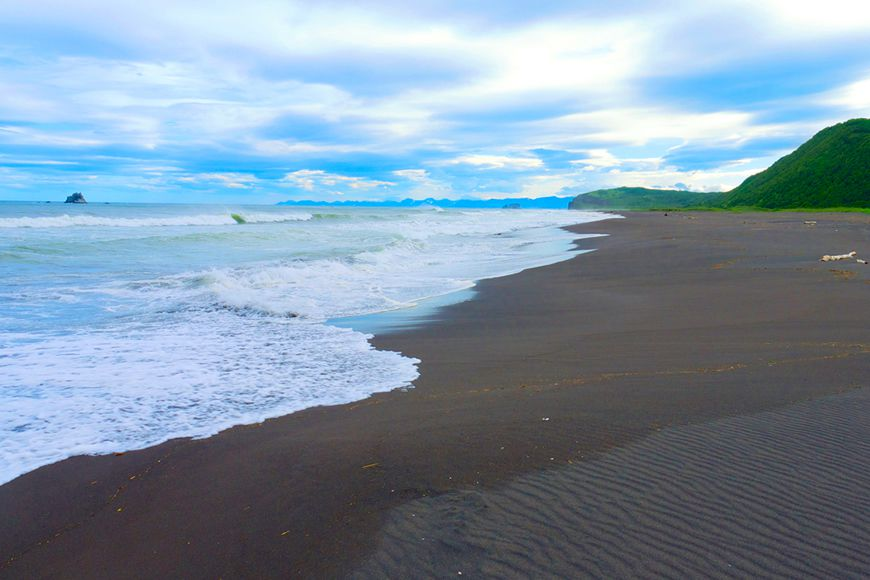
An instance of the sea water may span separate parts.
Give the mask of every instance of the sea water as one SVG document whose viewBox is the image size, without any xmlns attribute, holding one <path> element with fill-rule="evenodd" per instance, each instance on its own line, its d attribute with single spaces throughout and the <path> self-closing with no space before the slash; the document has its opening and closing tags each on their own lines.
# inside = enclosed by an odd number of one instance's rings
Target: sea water
<svg viewBox="0 0 870 580">
<path fill-rule="evenodd" d="M 395 352 L 374 350 L 366 334 L 332 321 L 392 310 L 409 309 L 425 299 L 472 287 L 475 281 L 567 259 L 575 237 L 558 227 L 601 219 L 604 215 L 577 211 L 318 208 L 132 204 L 78 205 L 2 202 L 0 206 L 0 484 L 32 469 L 73 455 L 108 453 L 144 447 L 182 436 L 204 437 L 234 425 L 252 423 L 313 406 L 345 403 L 379 392 L 409 387 L 417 376 L 416 360 Z"/>
</svg>

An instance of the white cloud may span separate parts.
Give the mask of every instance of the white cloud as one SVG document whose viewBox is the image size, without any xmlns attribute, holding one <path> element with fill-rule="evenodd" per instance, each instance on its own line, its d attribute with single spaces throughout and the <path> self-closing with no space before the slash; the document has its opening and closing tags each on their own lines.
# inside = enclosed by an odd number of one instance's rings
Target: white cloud
<svg viewBox="0 0 870 580">
<path fill-rule="evenodd" d="M 618 186 L 675 189 L 686 189 L 694 191 L 727 191 L 737 186 L 748 177 L 766 168 L 776 158 L 763 158 L 765 159 L 744 160 L 728 163 L 716 168 L 700 170 L 682 170 L 667 166 L 652 170 L 628 170 L 612 169 L 607 173 L 596 177 L 596 187 L 614 187 Z"/>
<path fill-rule="evenodd" d="M 70 166 L 79 165 L 79 162 L 69 161 L 64 161 L 48 159 L 30 158 L 23 157 L 17 158 L 4 154 L 0 154 L 0 163 L 18 165 L 33 165 L 56 166 Z"/>
<path fill-rule="evenodd" d="M 232 189 L 250 189 L 259 181 L 255 176 L 248 174 L 229 172 L 231 173 L 203 173 L 192 175 L 186 175 L 176 179 L 181 182 L 192 183 L 211 183 Z"/>
<path fill-rule="evenodd" d="M 574 179 L 569 176 L 561 175 L 536 175 L 522 181 L 522 188 L 519 193 L 511 197 L 536 197 L 551 196 L 557 194 L 563 189 L 569 187 L 574 184 Z"/>
<path fill-rule="evenodd" d="M 0 140 L 16 144 L 27 144 L 68 147 L 94 146 L 104 144 L 100 140 L 87 137 L 81 131 L 69 132 L 65 134 L 60 134 L 27 127 L 15 126 L 0 126 Z"/>
<path fill-rule="evenodd" d="M 408 196 L 416 199 L 432 197 L 435 198 L 454 197 L 453 188 L 447 183 L 432 178 L 428 171 L 421 169 L 404 169 L 392 171 L 393 175 L 412 182 L 413 186 L 406 192 Z"/>
<path fill-rule="evenodd" d="M 24 86 L 28 88 L 28 100 L 0 96 L 0 118 L 31 123 L 88 125 L 101 136 L 100 142 L 154 148 L 164 144 L 218 142 L 246 143 L 245 136 L 274 122 L 284 114 L 304 115 L 323 118 L 340 116 L 343 111 L 355 108 L 353 98 L 345 92 L 325 84 L 294 81 L 268 81 L 217 63 L 169 61 L 155 63 L 84 57 L 62 57 L 56 60 L 30 59 L 15 68 L 0 68 L 0 88 Z M 71 130 L 54 128 L 55 135 L 71 144 L 97 144 L 96 140 L 71 135 Z M 32 98 L 40 107 L 25 103 Z"/>
<path fill-rule="evenodd" d="M 870 110 L 870 77 L 833 90 L 823 95 L 820 100 L 822 103 L 839 107 L 855 111 L 860 111 L 865 114 Z"/>
<path fill-rule="evenodd" d="M 595 149 L 584 151 L 588 156 L 584 158 L 577 159 L 570 162 L 572 165 L 579 166 L 583 172 L 600 172 L 607 169 L 617 168 L 634 171 L 639 170 L 654 171 L 660 168 L 663 163 L 663 158 L 659 157 L 637 158 L 631 157 L 619 158 L 606 149 Z M 672 151 L 677 148 L 673 148 L 669 150 Z"/>
<path fill-rule="evenodd" d="M 592 149 L 585 152 L 588 156 L 588 157 L 570 161 L 573 164 L 587 166 L 594 169 L 611 167 L 620 165 L 621 161 L 612 154 L 606 149 Z"/>
<path fill-rule="evenodd" d="M 543 166 L 543 161 L 536 157 L 517 157 L 498 155 L 474 154 L 464 155 L 438 163 L 442 165 L 470 165 L 478 167 L 482 169 L 517 169 L 519 170 L 539 168 Z"/>
<path fill-rule="evenodd" d="M 687 112 L 665 108 L 617 108 L 572 114 L 541 123 L 542 134 L 550 134 L 553 141 L 576 141 L 579 134 L 584 140 L 635 145 L 643 145 L 655 139 L 678 139 L 687 140 L 710 139 L 744 139 L 757 134 L 768 133 L 772 127 L 754 124 L 754 114 L 740 111 L 721 111 L 709 113 Z"/>
<path fill-rule="evenodd" d="M 423 169 L 405 169 L 403 170 L 396 170 L 392 172 L 395 176 L 407 179 L 411 181 L 422 182 L 429 179 L 429 175 L 427 171 Z"/>
<path fill-rule="evenodd" d="M 345 187 L 355 190 L 365 190 L 392 186 L 396 183 L 386 181 L 366 179 L 358 176 L 347 176 L 328 172 L 321 170 L 310 170 L 306 169 L 288 173 L 280 180 L 285 184 L 309 191 L 313 191 L 318 188 L 336 188 L 340 189 Z M 333 189 L 332 193 L 340 193 Z"/>
<path fill-rule="evenodd" d="M 252 139 L 246 141 L 252 148 L 255 153 L 267 156 L 285 157 L 295 155 L 303 154 L 326 153 L 345 153 L 356 152 L 366 150 L 365 146 L 354 146 L 338 144 L 319 144 L 300 141 L 280 140 L 274 139 L 266 140 Z"/>
<path fill-rule="evenodd" d="M 827 0 L 823 2 L 818 0 L 751 0 L 751 2 L 742 2 L 763 13 L 773 26 L 783 28 L 789 32 L 799 32 L 803 34 L 832 34 L 858 30 L 866 30 L 870 25 L 870 4 L 865 0 Z"/>
</svg>

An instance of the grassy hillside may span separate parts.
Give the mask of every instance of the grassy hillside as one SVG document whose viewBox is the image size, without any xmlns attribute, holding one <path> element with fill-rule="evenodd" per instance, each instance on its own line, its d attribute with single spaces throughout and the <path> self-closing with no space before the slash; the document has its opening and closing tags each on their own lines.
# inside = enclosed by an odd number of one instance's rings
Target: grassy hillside
<svg viewBox="0 0 870 580">
<path fill-rule="evenodd" d="M 822 130 L 794 152 L 782 158 L 766 170 L 747 179 L 737 188 L 726 194 L 724 207 L 747 206 L 772 209 L 853 207 L 870 209 L 870 119 L 854 119 Z"/>
<path fill-rule="evenodd" d="M 750 177 L 732 191 L 725 193 L 698 193 L 682 191 L 624 187 L 594 191 L 577 196 L 570 204 L 571 209 L 605 209 L 628 210 L 698 208 L 717 209 L 815 209 L 870 210 L 870 119 L 854 119 L 822 130 L 792 153 L 779 160 L 766 170 Z"/>
<path fill-rule="evenodd" d="M 667 209 L 715 205 L 723 201 L 723 193 L 703 193 L 675 190 L 663 190 L 634 187 L 621 187 L 619 188 L 598 190 L 579 195 L 570 203 L 570 209 L 603 209 L 626 210 Z"/>
</svg>

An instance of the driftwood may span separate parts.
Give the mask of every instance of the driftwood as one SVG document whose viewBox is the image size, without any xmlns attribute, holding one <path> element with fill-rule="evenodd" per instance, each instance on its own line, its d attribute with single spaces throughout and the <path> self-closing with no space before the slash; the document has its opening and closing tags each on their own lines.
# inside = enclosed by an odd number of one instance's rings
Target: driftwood
<svg viewBox="0 0 870 580">
<path fill-rule="evenodd" d="M 854 258 L 857 254 L 856 250 L 846 254 L 836 255 L 825 255 L 819 260 L 825 262 L 846 260 Z"/>
</svg>

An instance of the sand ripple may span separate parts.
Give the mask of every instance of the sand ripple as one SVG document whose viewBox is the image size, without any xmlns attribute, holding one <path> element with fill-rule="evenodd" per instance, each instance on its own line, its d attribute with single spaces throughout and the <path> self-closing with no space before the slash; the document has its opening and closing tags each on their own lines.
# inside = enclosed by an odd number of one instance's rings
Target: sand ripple
<svg viewBox="0 0 870 580">
<path fill-rule="evenodd" d="M 870 388 L 773 411 L 662 431 L 644 440 L 589 461 L 522 477 L 496 490 L 458 492 L 411 502 L 390 513 L 378 549 L 353 576 L 358 577 L 471 577 L 811 577 L 864 578 L 870 576 Z"/>
</svg>

